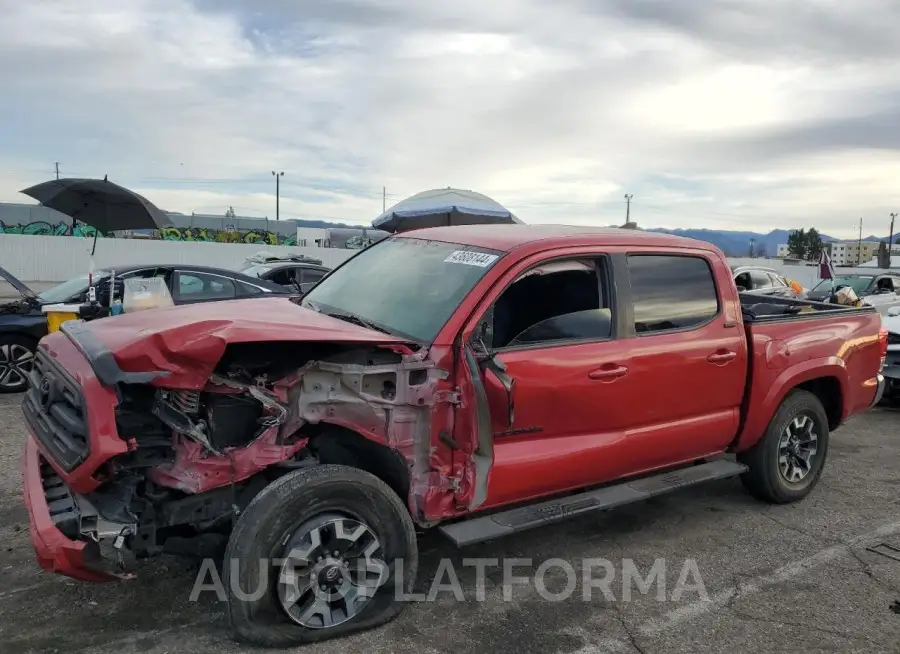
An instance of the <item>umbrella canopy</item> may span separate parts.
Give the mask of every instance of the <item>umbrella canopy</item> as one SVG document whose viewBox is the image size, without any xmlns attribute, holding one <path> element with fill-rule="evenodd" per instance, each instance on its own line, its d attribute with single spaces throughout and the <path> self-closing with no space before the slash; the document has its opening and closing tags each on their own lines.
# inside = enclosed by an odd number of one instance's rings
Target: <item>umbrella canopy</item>
<svg viewBox="0 0 900 654">
<path fill-rule="evenodd" d="M 424 191 L 398 202 L 372 221 L 373 228 L 394 232 L 438 226 L 477 224 L 508 224 L 523 223 L 513 213 L 494 200 L 482 194 L 472 191 L 449 188 Z"/>
<path fill-rule="evenodd" d="M 144 197 L 126 188 L 104 179 L 86 179 L 68 178 L 48 181 L 25 189 L 20 192 L 37 200 L 43 205 L 93 227 L 99 232 L 139 229 L 158 229 L 171 223 L 168 216 Z"/>
</svg>

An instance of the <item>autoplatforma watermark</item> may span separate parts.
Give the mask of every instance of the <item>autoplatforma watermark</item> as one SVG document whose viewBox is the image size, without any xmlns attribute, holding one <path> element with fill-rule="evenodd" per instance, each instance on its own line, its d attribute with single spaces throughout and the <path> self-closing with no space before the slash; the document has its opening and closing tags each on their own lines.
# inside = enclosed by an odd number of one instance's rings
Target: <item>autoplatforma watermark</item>
<svg viewBox="0 0 900 654">
<path fill-rule="evenodd" d="M 230 595 L 240 601 L 257 601 L 271 588 L 267 584 L 277 583 L 280 596 L 310 593 L 327 601 L 337 596 L 370 597 L 385 585 L 392 586 L 396 600 L 411 602 L 432 602 L 449 596 L 461 602 L 486 601 L 490 588 L 492 599 L 497 598 L 498 590 L 503 601 L 513 601 L 516 588 L 531 588 L 548 603 L 575 599 L 587 602 L 598 600 L 629 602 L 637 596 L 648 596 L 660 602 L 678 602 L 684 600 L 709 599 L 697 561 L 690 558 L 677 560 L 658 558 L 651 563 L 640 564 L 629 557 L 614 561 L 603 558 L 580 559 L 574 562 L 560 558 L 537 560 L 530 558 L 490 558 L 440 559 L 428 589 L 410 594 L 402 559 L 389 564 L 370 557 L 356 564 L 331 568 L 289 557 L 284 559 L 258 561 L 258 574 L 250 575 L 258 581 L 255 588 L 240 587 L 241 567 L 237 560 L 225 561 L 230 567 Z M 204 559 L 189 598 L 194 602 L 205 593 L 212 593 L 223 602 L 229 594 L 212 559 Z"/>
</svg>

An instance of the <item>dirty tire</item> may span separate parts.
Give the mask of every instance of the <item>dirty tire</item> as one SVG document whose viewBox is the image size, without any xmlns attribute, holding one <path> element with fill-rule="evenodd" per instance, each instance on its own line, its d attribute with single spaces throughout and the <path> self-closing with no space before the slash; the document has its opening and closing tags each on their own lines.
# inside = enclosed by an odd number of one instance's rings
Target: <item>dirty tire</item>
<svg viewBox="0 0 900 654">
<path fill-rule="evenodd" d="M 234 638 L 256 646 L 281 648 L 310 643 L 346 635 L 379 626 L 397 617 L 405 605 L 395 597 L 401 592 L 408 596 L 412 591 L 418 565 L 418 552 L 414 527 L 406 506 L 386 484 L 371 474 L 358 469 L 339 465 L 322 465 L 296 471 L 278 479 L 259 493 L 241 515 L 229 540 L 224 563 L 223 580 L 228 596 L 228 614 Z M 291 620 L 279 600 L 278 583 L 280 568 L 272 562 L 260 567 L 260 560 L 273 562 L 285 555 L 285 545 L 299 527 L 318 516 L 344 514 L 368 527 L 380 543 L 390 575 L 358 613 L 343 623 L 331 627 L 309 628 Z M 249 597 L 237 598 L 236 587 Z M 398 587 L 397 573 L 402 573 L 402 588 Z M 266 592 L 253 592 L 264 587 Z"/>
<path fill-rule="evenodd" d="M 742 484 L 755 498 L 769 503 L 782 504 L 798 501 L 806 497 L 816 485 L 822 473 L 827 456 L 830 435 L 827 415 L 821 402 L 814 394 L 801 390 L 794 390 L 785 398 L 770 422 L 762 439 L 751 449 L 738 455 L 738 461 L 748 466 L 749 470 L 741 476 Z M 812 458 L 808 473 L 799 481 L 792 483 L 785 478 L 780 469 L 781 440 L 789 427 L 805 419 L 811 420 L 817 437 L 816 453 Z"/>
<path fill-rule="evenodd" d="M 37 345 L 35 340 L 21 334 L 5 334 L 0 336 L 0 394 L 25 392 L 28 387 L 28 381 L 25 375 L 31 368 Z M 31 354 L 27 362 L 18 361 L 27 352 Z"/>
</svg>

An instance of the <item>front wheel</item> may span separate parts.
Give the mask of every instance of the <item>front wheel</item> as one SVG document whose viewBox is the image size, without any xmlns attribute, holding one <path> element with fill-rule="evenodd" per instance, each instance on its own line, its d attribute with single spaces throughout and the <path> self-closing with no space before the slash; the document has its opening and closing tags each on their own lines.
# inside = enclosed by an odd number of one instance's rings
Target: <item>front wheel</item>
<svg viewBox="0 0 900 654">
<path fill-rule="evenodd" d="M 28 375 L 33 365 L 36 347 L 36 342 L 29 338 L 16 334 L 0 335 L 0 393 L 13 393 L 24 392 L 28 386 Z"/>
<path fill-rule="evenodd" d="M 275 481 L 256 496 L 239 519 L 229 541 L 225 559 L 224 581 L 228 592 L 228 613 L 235 637 L 247 643 L 269 647 L 289 647 L 348 634 L 378 626 L 396 617 L 404 607 L 397 597 L 411 592 L 418 567 L 417 544 L 412 520 L 402 501 L 385 483 L 368 473 L 348 466 L 324 465 L 297 471 Z"/>
<path fill-rule="evenodd" d="M 752 449 L 738 455 L 738 461 L 747 465 L 750 469 L 740 477 L 746 489 L 756 498 L 771 503 L 789 503 L 803 499 L 812 491 L 821 476 L 826 458 L 830 437 L 828 419 L 820 400 L 814 394 L 801 390 L 795 390 L 786 397 L 772 419 L 762 439 Z"/>
</svg>

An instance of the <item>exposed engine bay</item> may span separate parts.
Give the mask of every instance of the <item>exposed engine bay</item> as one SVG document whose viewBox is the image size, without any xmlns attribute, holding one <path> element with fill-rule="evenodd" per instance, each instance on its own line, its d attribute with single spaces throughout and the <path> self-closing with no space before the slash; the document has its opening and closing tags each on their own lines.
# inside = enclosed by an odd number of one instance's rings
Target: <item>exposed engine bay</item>
<svg viewBox="0 0 900 654">
<path fill-rule="evenodd" d="M 47 463 L 41 470 L 46 494 L 68 507 L 53 518 L 66 537 L 86 541 L 107 574 L 129 577 L 136 558 L 163 552 L 208 556 L 222 550 L 236 518 L 259 491 L 278 477 L 298 467 L 349 461 L 358 466 L 376 465 L 399 493 L 408 493 L 410 484 L 428 485 L 429 461 L 428 429 L 437 380 L 447 378 L 420 354 L 398 353 L 386 348 L 345 345 L 254 343 L 230 347 L 203 390 L 168 389 L 149 384 L 120 385 L 116 421 L 119 437 L 128 444 L 128 451 L 109 460 L 96 474 L 101 486 L 85 496 L 70 492 Z"/>
</svg>

